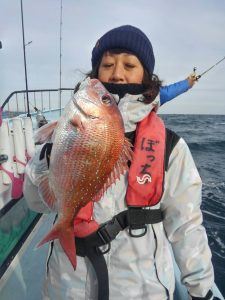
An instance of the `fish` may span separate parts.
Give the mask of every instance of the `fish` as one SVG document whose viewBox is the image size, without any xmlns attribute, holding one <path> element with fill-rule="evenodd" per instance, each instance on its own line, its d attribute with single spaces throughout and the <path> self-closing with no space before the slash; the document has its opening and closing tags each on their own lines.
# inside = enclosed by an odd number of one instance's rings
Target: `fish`
<svg viewBox="0 0 225 300">
<path fill-rule="evenodd" d="M 133 156 L 132 146 L 128 139 L 125 137 L 123 120 L 115 100 L 98 79 L 92 79 L 88 78 L 82 82 L 79 89 L 73 96 L 66 106 L 62 115 L 58 121 L 45 125 L 39 129 L 35 137 L 35 143 L 40 144 L 51 139 L 53 143 L 50 160 L 49 173 L 44 175 L 39 184 L 39 192 L 49 207 L 55 209 L 58 214 L 58 218 L 52 229 L 42 240 L 38 245 L 38 247 L 57 238 L 75 271 L 76 267 L 76 250 L 74 238 L 74 220 L 81 208 L 88 204 L 91 201 L 98 201 L 109 187 L 123 174 L 128 170 L 128 161 L 131 161 Z"/>
</svg>

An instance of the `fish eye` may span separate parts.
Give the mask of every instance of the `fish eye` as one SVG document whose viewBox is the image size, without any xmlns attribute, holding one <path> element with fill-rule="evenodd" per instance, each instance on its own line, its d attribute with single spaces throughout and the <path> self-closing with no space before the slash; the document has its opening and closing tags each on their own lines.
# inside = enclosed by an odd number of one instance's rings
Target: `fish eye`
<svg viewBox="0 0 225 300">
<path fill-rule="evenodd" d="M 102 96 L 102 102 L 105 104 L 110 104 L 111 103 L 111 99 L 110 95 L 106 94 Z"/>
</svg>

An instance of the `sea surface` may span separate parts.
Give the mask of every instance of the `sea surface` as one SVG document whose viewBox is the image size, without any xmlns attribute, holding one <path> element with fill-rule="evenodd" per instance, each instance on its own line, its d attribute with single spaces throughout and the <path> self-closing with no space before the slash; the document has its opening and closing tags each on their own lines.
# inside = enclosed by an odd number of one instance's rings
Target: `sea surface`
<svg viewBox="0 0 225 300">
<path fill-rule="evenodd" d="M 164 121 L 167 127 L 176 132 L 179 136 L 183 137 L 189 146 L 199 172 L 203 182 L 202 201 L 202 207 L 204 223 L 208 236 L 209 243 L 212 253 L 212 257 L 215 273 L 215 280 L 217 285 L 224 297 L 225 297 L 225 115 L 166 115 L 162 114 L 161 117 Z"/>
</svg>

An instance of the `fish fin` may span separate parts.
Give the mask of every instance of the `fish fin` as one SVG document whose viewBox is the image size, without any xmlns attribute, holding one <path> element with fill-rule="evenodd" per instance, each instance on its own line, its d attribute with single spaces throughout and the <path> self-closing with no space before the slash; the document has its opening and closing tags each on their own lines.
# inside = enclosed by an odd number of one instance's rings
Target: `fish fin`
<svg viewBox="0 0 225 300">
<path fill-rule="evenodd" d="M 128 139 L 126 137 L 124 140 L 124 144 L 120 155 L 112 171 L 109 175 L 103 187 L 94 198 L 93 201 L 99 201 L 105 192 L 112 184 L 116 182 L 116 180 L 120 178 L 121 175 L 125 173 L 125 171 L 128 171 L 129 169 L 128 165 L 128 161 L 132 161 L 133 157 L 132 145 Z"/>
<path fill-rule="evenodd" d="M 49 185 L 49 181 L 48 176 L 43 176 L 43 178 L 40 183 L 38 189 L 39 192 L 47 205 L 51 210 L 55 210 L 57 202 L 54 194 Z"/>
<path fill-rule="evenodd" d="M 133 157 L 132 145 L 128 139 L 126 137 L 124 140 L 124 144 L 120 155 L 111 173 L 108 178 L 107 182 L 106 183 L 108 189 L 108 186 L 116 182 L 117 179 L 119 179 L 121 175 L 125 173 L 129 168 L 128 165 L 128 161 L 132 161 Z"/>
<path fill-rule="evenodd" d="M 72 225 L 65 228 L 62 224 L 58 223 L 54 225 L 54 226 L 51 230 L 40 242 L 37 246 L 38 247 L 39 247 L 48 242 L 53 240 L 58 239 L 64 251 L 72 265 L 75 271 L 77 262 L 76 259 L 76 250 L 74 236 L 73 223 Z"/>
<path fill-rule="evenodd" d="M 56 127 L 58 123 L 58 121 L 54 121 L 52 122 L 47 124 L 41 127 L 36 133 L 34 137 L 34 140 L 35 144 L 42 144 L 48 140 L 50 140 L 53 134 L 54 130 Z"/>
</svg>

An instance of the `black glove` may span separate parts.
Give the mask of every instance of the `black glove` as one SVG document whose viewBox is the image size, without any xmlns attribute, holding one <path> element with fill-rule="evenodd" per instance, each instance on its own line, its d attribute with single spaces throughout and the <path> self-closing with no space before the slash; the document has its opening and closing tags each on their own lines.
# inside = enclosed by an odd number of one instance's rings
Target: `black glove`
<svg viewBox="0 0 225 300">
<path fill-rule="evenodd" d="M 49 169 L 50 161 L 51 152 L 53 144 L 53 143 L 46 143 L 42 148 L 40 153 L 39 160 L 41 160 L 45 158 L 46 156 L 47 165 L 48 163 L 48 167 Z"/>
</svg>

